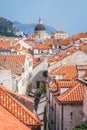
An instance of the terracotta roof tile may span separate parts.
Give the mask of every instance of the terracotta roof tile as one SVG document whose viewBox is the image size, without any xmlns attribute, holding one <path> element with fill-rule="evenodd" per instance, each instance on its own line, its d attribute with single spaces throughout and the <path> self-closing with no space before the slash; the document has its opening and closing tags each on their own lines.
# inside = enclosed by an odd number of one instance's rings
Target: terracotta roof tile
<svg viewBox="0 0 87 130">
<path fill-rule="evenodd" d="M 74 40 L 70 37 L 69 37 L 65 39 L 54 39 L 56 38 L 52 39 L 51 44 L 58 45 L 68 45 L 69 44 Z"/>
<path fill-rule="evenodd" d="M 26 55 L 1 55 L 0 53 L 0 66 L 4 67 L 5 69 L 9 69 L 16 74 L 22 74 L 23 68 L 24 63 L 25 65 Z"/>
<path fill-rule="evenodd" d="M 48 62 L 53 63 L 51 62 L 56 62 L 57 61 L 58 62 L 59 61 L 59 57 L 54 58 L 56 57 L 52 58 L 50 58 L 52 57 L 48 58 Z"/>
<path fill-rule="evenodd" d="M 35 67 L 39 64 L 41 63 L 41 59 L 39 58 L 33 58 L 33 67 Z"/>
<path fill-rule="evenodd" d="M 4 41 L 6 40 L 6 36 L 0 36 L 0 39 Z"/>
<path fill-rule="evenodd" d="M 0 42 L 0 48 L 2 48 L 6 49 L 11 48 L 11 43 L 9 42 Z"/>
<path fill-rule="evenodd" d="M 32 112 L 35 112 L 35 110 L 33 106 L 34 106 L 34 101 L 29 98 L 25 95 L 19 94 L 15 92 L 8 89 L 7 88 L 7 92 L 9 92 L 9 94 L 17 100 L 27 108 Z"/>
<path fill-rule="evenodd" d="M 83 101 L 83 85 L 79 83 L 78 84 L 65 92 L 56 98 L 60 101 L 71 102 Z"/>
<path fill-rule="evenodd" d="M 62 52 L 64 53 L 55 54 L 51 57 L 48 58 L 48 61 L 49 63 L 61 61 L 62 60 L 66 57 L 67 57 L 67 53 L 66 53 Z"/>
<path fill-rule="evenodd" d="M 79 33 L 73 36 L 75 39 L 83 38 L 87 38 L 87 33 L 83 32 Z"/>
<path fill-rule="evenodd" d="M 34 113 L 33 113 L 23 105 L 19 102 L 13 97 L 9 94 L 6 88 L 1 85 L 0 86 L 0 105 L 2 106 L 8 111 L 21 121 L 25 124 L 28 125 L 41 125 L 41 123 L 39 119 L 38 119 L 36 114 Z"/>
<path fill-rule="evenodd" d="M 72 80 L 68 81 L 69 80 L 62 80 L 64 81 L 60 80 L 56 80 L 56 85 L 60 88 L 71 88 L 77 84 L 77 81 L 73 80 L 72 82 Z"/>
<path fill-rule="evenodd" d="M 65 50 L 67 54 L 68 53 L 70 52 L 70 54 L 76 52 L 78 50 L 74 47 L 69 47 L 71 48 L 68 48 Z"/>
<path fill-rule="evenodd" d="M 72 88 L 72 87 L 77 85 L 78 83 L 79 82 L 72 80 L 74 81 L 68 80 L 62 80 L 64 81 L 60 80 L 57 80 L 53 81 L 53 82 L 49 84 L 49 86 L 52 92 L 53 92 L 55 96 L 59 96 L 60 94 L 60 88 L 68 88 L 68 89 Z"/>
<path fill-rule="evenodd" d="M 53 38 L 51 42 L 50 41 L 51 45 L 60 45 L 59 39 Z"/>
<path fill-rule="evenodd" d="M 51 49 L 51 46 L 46 43 L 42 43 L 44 44 L 36 43 L 38 44 L 35 44 L 34 48 L 37 49 L 42 50 L 46 50 Z"/>
<path fill-rule="evenodd" d="M 15 54 L 8 55 L 4 55 L 0 54 L 0 60 L 2 60 L 7 61 L 5 60 L 10 61 L 16 61 L 22 64 L 24 64 L 25 63 L 26 55 L 13 55 Z"/>
<path fill-rule="evenodd" d="M 51 71 L 50 71 L 48 75 L 60 75 L 61 74 L 63 76 L 62 79 L 76 79 L 77 77 L 77 70 L 75 65 L 63 65 L 59 67 Z"/>
<path fill-rule="evenodd" d="M 68 49 L 64 50 L 57 54 L 52 55 L 52 57 L 48 57 L 48 62 L 51 63 L 55 63 L 62 60 L 66 57 L 78 51 L 75 47 L 69 47 L 71 48 L 66 48 Z M 87 49 L 86 45 L 85 47 L 84 45 L 84 49 L 82 49 L 86 51 Z M 80 50 L 81 51 L 82 51 L 81 47 Z M 84 52 L 85 51 L 83 51 L 83 52 Z"/>
<path fill-rule="evenodd" d="M 33 39 L 35 38 L 35 34 L 31 34 L 26 38 Z"/>
<path fill-rule="evenodd" d="M 14 116 L 9 112 L 6 110 L 5 109 L 5 108 L 0 105 L 0 130 L 23 130 L 21 129 L 26 130 L 32 130 L 30 128 L 26 126 L 21 122 Z"/>
</svg>

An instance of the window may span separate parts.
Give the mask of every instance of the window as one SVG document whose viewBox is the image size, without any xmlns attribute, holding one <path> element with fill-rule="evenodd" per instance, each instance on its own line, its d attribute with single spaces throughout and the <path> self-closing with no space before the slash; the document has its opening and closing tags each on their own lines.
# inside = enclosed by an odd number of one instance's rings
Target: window
<svg viewBox="0 0 87 130">
<path fill-rule="evenodd" d="M 40 88 L 40 82 L 42 81 L 36 81 L 36 84 L 37 88 Z"/>
<path fill-rule="evenodd" d="M 72 118 L 73 112 L 71 112 L 71 120 Z"/>
</svg>

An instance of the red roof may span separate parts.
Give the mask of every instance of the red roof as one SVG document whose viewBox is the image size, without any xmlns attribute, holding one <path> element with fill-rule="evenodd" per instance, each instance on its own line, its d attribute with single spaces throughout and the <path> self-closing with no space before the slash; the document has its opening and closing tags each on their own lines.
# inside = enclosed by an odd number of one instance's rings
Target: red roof
<svg viewBox="0 0 87 130">
<path fill-rule="evenodd" d="M 2 54 L 4 55 L 0 54 L 0 60 L 11 61 L 16 61 L 22 64 L 24 64 L 25 63 L 26 55 L 16 55 L 12 54 L 10 55 L 6 55 Z"/>
<path fill-rule="evenodd" d="M 35 67 L 39 64 L 41 63 L 41 59 L 39 58 L 33 58 L 33 67 Z"/>
<path fill-rule="evenodd" d="M 83 38 L 87 38 L 87 32 L 85 33 L 86 32 L 82 32 L 80 33 L 79 33 L 73 36 L 75 39 Z"/>
<path fill-rule="evenodd" d="M 9 112 L 3 107 L 0 105 L 0 130 L 32 130 L 30 128 L 25 125 L 20 121 L 13 115 Z"/>
<path fill-rule="evenodd" d="M 70 80 L 78 78 L 77 77 L 77 70 L 75 65 L 63 65 L 49 72 L 49 75 L 60 75 L 61 74 L 63 76 L 62 79 L 72 79 Z"/>
<path fill-rule="evenodd" d="M 78 84 L 65 92 L 56 98 L 60 101 L 64 101 L 68 102 L 68 101 L 72 102 L 83 101 L 83 85 L 79 83 Z"/>
<path fill-rule="evenodd" d="M 64 81 L 66 80 L 61 81 L 63 80 L 56 80 L 56 85 L 60 88 L 70 88 L 76 85 L 77 83 L 77 81 L 73 80 L 67 81 L 69 80 Z"/>
<path fill-rule="evenodd" d="M 43 50 L 47 50 L 51 49 L 51 46 L 49 44 L 45 43 L 42 44 L 38 43 L 36 44 L 35 44 L 34 48 L 36 49 Z"/>
<path fill-rule="evenodd" d="M 11 114 L 24 123 L 24 124 L 30 126 L 28 125 L 37 126 L 35 125 L 40 126 L 41 124 L 41 123 L 39 119 L 39 117 L 38 119 L 36 113 L 31 112 L 29 109 L 28 109 L 22 104 L 12 96 L 10 95 L 6 88 L 4 88 L 1 84 L 0 86 L 0 105 L 4 107 L 4 109 L 5 109 L 11 113 Z"/>
<path fill-rule="evenodd" d="M 0 42 L 0 48 L 2 48 L 6 49 L 11 48 L 11 43 L 9 42 Z"/>
</svg>

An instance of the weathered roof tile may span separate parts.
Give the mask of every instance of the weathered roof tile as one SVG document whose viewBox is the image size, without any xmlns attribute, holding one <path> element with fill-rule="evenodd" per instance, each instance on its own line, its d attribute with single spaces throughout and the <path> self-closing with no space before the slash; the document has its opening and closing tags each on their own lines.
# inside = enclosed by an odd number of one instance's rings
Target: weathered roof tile
<svg viewBox="0 0 87 130">
<path fill-rule="evenodd" d="M 83 101 L 83 85 L 79 83 L 75 86 L 74 86 L 70 89 L 65 92 L 56 98 L 60 101 L 71 102 Z"/>
<path fill-rule="evenodd" d="M 4 88 L 1 84 L 0 86 L 0 105 L 2 106 L 13 115 L 21 121 L 26 125 L 41 125 L 41 123 L 39 119 L 39 117 L 38 119 L 36 113 L 31 112 L 29 109 L 28 109 L 15 98 L 9 94 L 9 93 L 6 88 Z"/>
</svg>

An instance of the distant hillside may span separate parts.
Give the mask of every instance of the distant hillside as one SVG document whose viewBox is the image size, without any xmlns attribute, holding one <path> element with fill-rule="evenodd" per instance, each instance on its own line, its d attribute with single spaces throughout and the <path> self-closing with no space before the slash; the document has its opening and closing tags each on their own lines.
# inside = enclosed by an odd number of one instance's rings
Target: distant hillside
<svg viewBox="0 0 87 130">
<path fill-rule="evenodd" d="M 16 21 L 13 22 L 13 23 L 15 27 L 19 29 L 24 32 L 24 33 L 28 35 L 29 34 L 34 33 L 34 29 L 37 24 L 34 23 L 30 24 L 23 24 Z M 46 32 L 50 34 L 51 32 L 55 30 L 54 28 L 46 25 L 44 25 L 46 29 Z"/>
<path fill-rule="evenodd" d="M 19 31 L 16 27 L 14 27 L 13 23 L 9 20 L 2 17 L 0 17 L 0 34 L 1 36 L 14 37 L 18 37 L 22 36 L 20 37 L 24 36 L 23 32 Z"/>
</svg>

